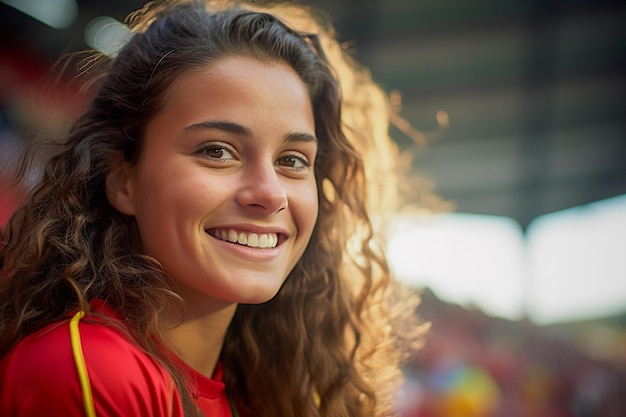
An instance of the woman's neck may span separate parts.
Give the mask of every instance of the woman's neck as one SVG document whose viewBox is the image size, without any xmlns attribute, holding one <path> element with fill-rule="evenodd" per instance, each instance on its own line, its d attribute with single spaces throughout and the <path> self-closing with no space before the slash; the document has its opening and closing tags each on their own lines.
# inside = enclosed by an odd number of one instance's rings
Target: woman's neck
<svg viewBox="0 0 626 417">
<path fill-rule="evenodd" d="M 186 364 L 207 377 L 212 377 L 220 355 L 226 332 L 235 313 L 238 304 L 232 303 L 210 303 L 205 299 L 200 302 L 194 302 L 187 297 L 183 297 L 187 300 L 187 308 L 182 318 L 180 311 L 176 314 L 172 314 L 172 322 L 179 324 L 167 331 L 167 338 L 174 350 Z"/>
</svg>

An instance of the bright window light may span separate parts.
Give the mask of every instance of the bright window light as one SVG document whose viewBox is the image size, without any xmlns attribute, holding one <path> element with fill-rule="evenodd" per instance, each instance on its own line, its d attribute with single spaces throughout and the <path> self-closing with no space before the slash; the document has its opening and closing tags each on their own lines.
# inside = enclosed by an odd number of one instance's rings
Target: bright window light
<svg viewBox="0 0 626 417">
<path fill-rule="evenodd" d="M 78 16 L 78 6 L 75 0 L 0 0 L 1 2 L 10 6 L 35 19 L 55 29 L 65 29 L 72 25 Z"/>
<path fill-rule="evenodd" d="M 468 306 L 474 305 L 493 315 L 514 319 L 522 317 L 524 297 L 524 244 L 521 228 L 514 220 L 504 217 L 456 213 L 425 217 L 402 216 L 397 219 L 390 237 L 388 251 L 390 263 L 399 280 L 417 288 L 430 287 L 440 299 Z"/>
<path fill-rule="evenodd" d="M 388 251 L 390 263 L 398 279 L 414 287 L 432 289 L 442 300 L 466 306 L 474 305 L 491 315 L 512 319 L 520 318 L 524 313 L 538 325 L 603 317 L 626 312 L 626 195 L 542 216 L 531 223 L 524 238 L 520 226 L 510 218 L 457 213 L 428 217 L 403 215 L 396 220 L 390 236 Z"/>
<path fill-rule="evenodd" d="M 102 16 L 92 20 L 86 27 L 84 36 L 86 44 L 108 56 L 113 57 L 117 56 L 119 51 L 133 35 L 133 32 L 125 25 L 112 17 Z"/>
<path fill-rule="evenodd" d="M 529 226 L 528 235 L 531 280 L 529 284 L 529 311 L 534 321 L 542 323 L 590 318 L 609 315 L 626 311 L 626 195 L 621 196 L 539 217 Z"/>
</svg>

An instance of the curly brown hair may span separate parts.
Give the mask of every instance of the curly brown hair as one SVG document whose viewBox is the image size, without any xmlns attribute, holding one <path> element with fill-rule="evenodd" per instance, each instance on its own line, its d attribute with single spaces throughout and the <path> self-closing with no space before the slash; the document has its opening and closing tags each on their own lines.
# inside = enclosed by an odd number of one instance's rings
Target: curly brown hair
<svg viewBox="0 0 626 417">
<path fill-rule="evenodd" d="M 183 302 L 171 286 L 158 261 L 147 256 L 141 246 L 135 220 L 116 211 L 108 202 L 105 189 L 106 175 L 123 160 L 133 164 L 141 153 L 144 127 L 164 103 L 164 95 L 172 81 L 184 71 L 205 66 L 225 56 L 240 55 L 289 64 L 307 85 L 313 106 L 319 151 L 315 166 L 320 210 L 310 244 L 277 295 L 265 304 L 239 306 L 228 330 L 221 355 L 227 388 L 242 411 L 258 416 L 371 416 L 391 413 L 391 396 L 397 384 L 402 350 L 397 318 L 411 316 L 413 304 L 393 305 L 396 297 L 381 244 L 375 233 L 382 215 L 396 203 L 394 159 L 398 154 L 388 135 L 388 110 L 386 97 L 365 69 L 357 65 L 335 40 L 332 28 L 307 8 L 284 4 L 272 6 L 182 0 L 153 2 L 129 16 L 127 23 L 134 34 L 115 58 L 100 57 L 91 61 L 97 94 L 46 165 L 43 176 L 31 192 L 26 203 L 8 223 L 0 253 L 0 357 L 25 336 L 80 309 L 88 312 L 90 300 L 103 299 L 122 314 L 132 336 L 143 349 L 167 366 L 179 385 L 187 415 L 197 415 L 180 372 L 169 361 L 161 346 L 165 325 L 161 317 L 162 306 Z"/>
</svg>

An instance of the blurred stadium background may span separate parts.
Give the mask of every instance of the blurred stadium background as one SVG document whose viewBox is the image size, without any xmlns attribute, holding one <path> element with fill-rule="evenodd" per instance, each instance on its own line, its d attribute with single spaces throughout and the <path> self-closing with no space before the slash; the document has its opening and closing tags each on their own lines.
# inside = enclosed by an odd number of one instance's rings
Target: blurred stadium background
<svg viewBox="0 0 626 417">
<path fill-rule="evenodd" d="M 407 382 L 398 394 L 397 408 L 404 416 L 471 417 L 626 417 L 626 2 L 602 0 L 314 0 L 303 2 L 327 11 L 337 29 L 340 38 L 394 98 L 401 97 L 401 116 L 411 125 L 391 130 L 401 152 L 411 154 L 411 173 L 434 184 L 434 192 L 453 207 L 452 213 L 426 218 L 403 213 L 389 233 L 389 254 L 398 277 L 423 295 L 418 314 L 434 324 L 425 348 L 407 365 Z M 144 2 L 135 0 L 0 0 L 0 227 L 22 198 L 22 191 L 7 186 L 10 167 L 32 135 L 56 133 L 79 113 L 76 85 L 68 81 L 52 94 L 42 87 L 59 55 L 86 48 L 106 17 L 120 21 Z M 407 203 L 421 204 L 420 195 Z"/>
</svg>

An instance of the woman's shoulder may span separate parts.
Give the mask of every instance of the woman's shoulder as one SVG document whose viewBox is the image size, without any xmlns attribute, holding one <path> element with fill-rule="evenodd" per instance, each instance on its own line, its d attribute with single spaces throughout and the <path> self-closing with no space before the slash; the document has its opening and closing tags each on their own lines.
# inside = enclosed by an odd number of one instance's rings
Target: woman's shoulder
<svg viewBox="0 0 626 417">
<path fill-rule="evenodd" d="M 176 415 L 176 410 L 180 409 L 180 400 L 173 381 L 168 372 L 125 335 L 121 328 L 109 325 L 100 318 L 87 316 L 79 320 L 65 320 L 48 326 L 22 340 L 0 360 L 0 415 L 52 415 L 59 410 L 58 415 L 84 415 L 85 391 L 85 380 L 89 384 L 97 416 L 122 415 Z M 86 371 L 81 385 L 80 368 Z"/>
</svg>

